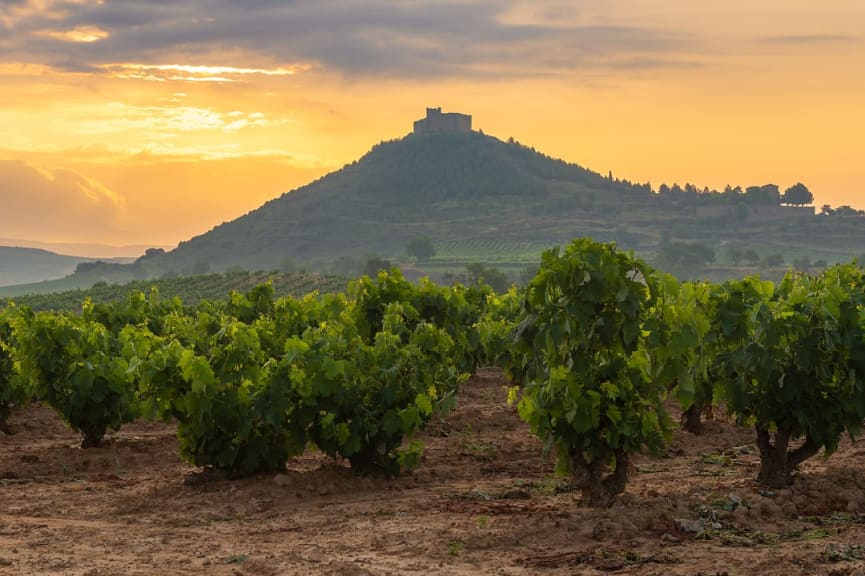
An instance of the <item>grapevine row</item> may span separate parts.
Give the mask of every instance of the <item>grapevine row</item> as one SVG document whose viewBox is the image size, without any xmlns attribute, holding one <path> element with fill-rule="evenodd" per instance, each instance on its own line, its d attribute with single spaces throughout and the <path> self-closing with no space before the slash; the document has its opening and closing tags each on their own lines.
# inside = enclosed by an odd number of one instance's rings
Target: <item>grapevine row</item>
<svg viewBox="0 0 865 576">
<path fill-rule="evenodd" d="M 80 315 L 36 312 L 13 306 L 0 313 L 0 422 L 11 407 L 33 396 L 55 408 L 84 437 L 83 445 L 97 445 L 105 433 L 138 416 L 176 420 L 182 456 L 190 463 L 244 473 L 277 470 L 311 444 L 330 455 L 348 459 L 354 469 L 396 472 L 417 465 L 422 450 L 413 437 L 435 413 L 452 407 L 457 389 L 479 365 L 500 365 L 515 384 L 510 399 L 590 505 L 609 506 L 626 487 L 630 460 L 636 452 L 662 453 L 674 426 L 665 401 L 678 400 L 685 429 L 698 434 L 701 414 L 721 401 L 740 424 L 754 427 L 761 463 L 758 480 L 771 488 L 787 485 L 797 465 L 821 450 L 830 455 L 844 434 L 858 435 L 865 413 L 865 271 L 853 264 L 833 267 L 816 276 L 790 273 L 778 285 L 752 277 L 720 284 L 701 282 L 682 283 L 609 244 L 577 239 L 566 248 L 545 251 L 537 275 L 523 290 L 497 295 L 487 288 L 408 283 L 397 270 L 352 282 L 344 293 L 276 299 L 271 284 L 186 308 L 179 300 L 136 293 L 123 303 L 85 304 Z"/>
<path fill-rule="evenodd" d="M 434 413 L 451 406 L 456 390 L 484 355 L 475 325 L 490 290 L 483 288 L 443 288 L 427 282 L 415 287 L 395 271 L 351 283 L 346 293 L 275 299 L 272 284 L 261 285 L 245 294 L 233 293 L 224 301 L 203 301 L 194 308 L 184 307 L 178 299 L 165 300 L 135 292 L 126 302 L 109 304 L 84 303 L 82 314 L 37 312 L 12 306 L 0 315 L 0 404 L 5 409 L 32 396 L 54 408 L 83 438 L 82 447 L 98 445 L 106 433 L 139 416 L 177 421 L 181 456 L 190 463 L 244 474 L 282 469 L 289 458 L 303 452 L 310 442 L 331 456 L 346 458 L 355 469 L 394 472 L 417 465 L 422 447 L 412 438 Z"/>
</svg>

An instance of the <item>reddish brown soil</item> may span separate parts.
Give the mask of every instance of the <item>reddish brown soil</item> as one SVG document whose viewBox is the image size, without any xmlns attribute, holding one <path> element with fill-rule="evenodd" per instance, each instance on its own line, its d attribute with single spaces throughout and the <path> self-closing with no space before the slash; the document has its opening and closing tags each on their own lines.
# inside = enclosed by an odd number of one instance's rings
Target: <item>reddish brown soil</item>
<svg viewBox="0 0 865 576">
<path fill-rule="evenodd" d="M 582 509 L 579 496 L 553 475 L 552 462 L 542 456 L 541 446 L 506 404 L 505 380 L 495 371 L 484 371 L 464 386 L 459 409 L 427 430 L 425 463 L 411 475 L 395 479 L 357 477 L 343 465 L 313 453 L 291 462 L 285 474 L 231 481 L 205 477 L 179 460 L 172 427 L 144 422 L 124 427 L 100 448 L 81 450 L 77 438 L 47 409 L 33 405 L 13 415 L 14 436 L 0 437 L 0 574 L 127 575 L 207 574 L 232 575 L 332 574 L 345 576 L 433 574 L 470 575 L 676 574 L 681 575 L 865 575 L 865 470 L 861 448 L 845 443 L 829 461 L 819 457 L 805 464 L 792 489 L 766 493 L 752 481 L 758 468 L 752 433 L 725 422 L 710 422 L 701 437 L 678 433 L 664 458 L 637 458 L 626 494 L 611 510 Z"/>
</svg>

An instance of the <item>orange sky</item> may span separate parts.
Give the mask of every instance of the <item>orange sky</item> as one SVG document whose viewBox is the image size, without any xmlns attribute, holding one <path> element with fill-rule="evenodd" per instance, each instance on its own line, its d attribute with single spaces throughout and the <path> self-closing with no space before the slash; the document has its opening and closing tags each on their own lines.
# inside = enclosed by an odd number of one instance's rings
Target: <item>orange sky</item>
<svg viewBox="0 0 865 576">
<path fill-rule="evenodd" d="M 818 204 L 865 206 L 861 192 L 865 176 L 859 140 L 865 129 L 865 5 L 861 0 L 731 0 L 718 4 L 679 0 L 461 1 L 326 0 L 293 5 L 265 0 L 177 2 L 12 0 L 0 4 L 0 237 L 60 242 L 170 245 L 236 217 L 278 195 L 356 159 L 378 141 L 403 136 L 428 105 L 473 114 L 476 128 L 504 139 L 511 136 L 546 153 L 633 181 L 696 183 L 699 187 L 775 182 L 784 188 L 800 180 L 811 188 Z"/>
</svg>

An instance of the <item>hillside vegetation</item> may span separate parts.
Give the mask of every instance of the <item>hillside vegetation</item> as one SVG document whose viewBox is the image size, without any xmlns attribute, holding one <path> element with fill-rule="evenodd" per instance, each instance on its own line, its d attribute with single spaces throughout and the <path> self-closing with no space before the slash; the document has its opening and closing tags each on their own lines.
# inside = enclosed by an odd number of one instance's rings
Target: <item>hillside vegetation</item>
<svg viewBox="0 0 865 576">
<path fill-rule="evenodd" d="M 546 246 L 568 241 L 582 230 L 555 217 L 564 210 L 584 220 L 597 220 L 596 209 L 626 201 L 640 203 L 648 194 L 644 189 L 620 183 L 611 183 L 596 173 L 542 155 L 517 144 L 508 144 L 487 136 L 473 133 L 410 135 L 400 140 L 379 144 L 358 161 L 311 184 L 287 194 L 234 221 L 221 225 L 204 235 L 183 243 L 163 259 L 167 265 L 183 268 L 205 261 L 218 268 L 246 261 L 250 267 L 272 267 L 289 258 L 311 264 L 328 262 L 343 257 L 359 257 L 371 253 L 391 257 L 402 253 L 407 242 L 422 235 L 434 240 L 469 243 L 487 240 L 533 244 L 536 255 Z M 599 232 L 606 224 L 601 223 L 584 232 Z"/>
<path fill-rule="evenodd" d="M 340 258 L 374 254 L 389 258 L 404 257 L 406 243 L 417 237 L 431 238 L 439 254 L 428 263 L 434 267 L 460 266 L 469 261 L 497 262 L 505 266 L 535 261 L 546 247 L 565 244 L 575 237 L 591 237 L 599 241 L 614 241 L 653 259 L 665 239 L 699 244 L 716 249 L 718 265 L 724 265 L 723 250 L 735 245 L 753 249 L 762 257 L 778 253 L 790 264 L 794 255 L 836 263 L 858 254 L 865 237 L 862 215 L 844 212 L 819 215 L 793 207 L 767 206 L 764 186 L 723 193 L 701 193 L 692 185 L 659 188 L 666 193 L 654 193 L 649 184 L 635 184 L 548 157 L 516 142 L 506 142 L 478 133 L 415 134 L 377 145 L 365 157 L 317 181 L 277 198 L 248 214 L 189 241 L 153 263 L 184 271 L 206 262 L 217 270 L 239 264 L 252 268 L 274 268 L 289 260 L 317 269 Z M 719 272 L 721 276 L 741 276 L 736 270 Z"/>
<path fill-rule="evenodd" d="M 345 289 L 346 279 L 336 276 L 311 273 L 244 272 L 213 274 L 142 281 L 135 281 L 124 284 L 99 283 L 88 289 L 79 289 L 47 294 L 33 294 L 14 297 L 15 304 L 25 305 L 37 311 L 60 310 L 80 310 L 83 302 L 88 298 L 95 303 L 115 303 L 125 301 L 135 291 L 148 294 L 155 290 L 164 299 L 180 298 L 185 305 L 196 305 L 203 300 L 223 299 L 232 291 L 245 292 L 260 284 L 270 282 L 277 296 L 300 297 L 315 291 L 324 294 Z"/>
<path fill-rule="evenodd" d="M 543 250 L 584 236 L 599 241 L 613 241 L 683 278 L 738 279 L 755 272 L 779 279 L 790 266 L 807 271 L 860 256 L 865 240 L 865 215 L 848 207 L 824 207 L 818 215 L 809 205 L 811 194 L 801 183 L 786 189 L 773 185 L 727 187 L 722 193 L 692 186 L 636 184 L 549 157 L 519 143 L 472 132 L 416 134 L 378 144 L 358 161 L 271 201 L 249 213 L 182 243 L 169 253 L 155 248 L 130 265 L 106 263 L 88 264 L 63 280 L 0 290 L 1 296 L 85 288 L 99 282 L 120 283 L 157 277 L 195 275 L 241 269 L 293 271 L 300 268 L 352 276 L 362 270 L 363 262 L 374 257 L 441 279 L 478 261 L 496 266 L 516 280 L 525 269 L 536 264 Z M 430 240 L 436 253 L 422 262 L 407 257 L 406 247 L 419 237 Z"/>
</svg>

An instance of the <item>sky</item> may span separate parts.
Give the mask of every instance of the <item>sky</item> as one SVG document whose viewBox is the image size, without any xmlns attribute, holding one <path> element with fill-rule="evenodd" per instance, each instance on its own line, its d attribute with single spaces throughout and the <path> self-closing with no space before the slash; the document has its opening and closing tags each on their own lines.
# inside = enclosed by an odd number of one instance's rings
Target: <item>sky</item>
<svg viewBox="0 0 865 576">
<path fill-rule="evenodd" d="M 355 160 L 380 141 L 404 136 L 429 105 L 474 115 L 474 127 L 502 139 L 512 137 L 547 154 L 637 182 L 696 184 L 699 188 L 775 183 L 785 188 L 801 180 L 813 191 L 816 204 L 865 206 L 865 162 L 861 157 L 861 139 L 865 131 L 865 2 L 855 0 L 730 0 L 712 3 L 689 0 L 194 0 L 0 0 L 0 238 L 64 242 L 171 246 L 254 209 L 262 203 Z"/>
</svg>

